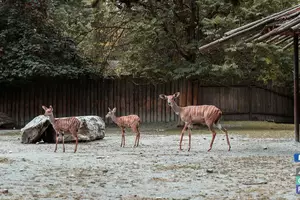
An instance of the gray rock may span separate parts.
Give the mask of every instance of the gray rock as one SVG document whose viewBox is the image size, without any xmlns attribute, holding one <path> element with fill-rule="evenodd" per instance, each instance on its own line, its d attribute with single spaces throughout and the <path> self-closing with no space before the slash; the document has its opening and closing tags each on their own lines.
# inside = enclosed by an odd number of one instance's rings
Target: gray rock
<svg viewBox="0 0 300 200">
<path fill-rule="evenodd" d="M 252 180 L 242 183 L 245 185 L 259 185 L 266 184 L 269 182 L 267 180 L 263 179 L 254 179 L 256 180 Z"/>
<path fill-rule="evenodd" d="M 3 189 L 0 193 L 7 194 L 8 193 L 8 189 Z"/>
<path fill-rule="evenodd" d="M 39 115 L 29 122 L 25 127 L 21 129 L 21 133 L 22 137 L 21 142 L 26 144 L 31 143 L 36 143 L 42 140 L 46 143 L 55 143 L 55 131 L 50 122 L 48 117 L 43 115 Z M 78 132 L 78 138 L 79 142 L 87 142 L 105 138 L 105 124 L 103 120 L 98 116 L 79 116 L 75 117 L 82 122 L 80 128 Z M 71 134 L 66 133 L 64 135 L 65 142 L 73 142 L 74 140 Z"/>
</svg>

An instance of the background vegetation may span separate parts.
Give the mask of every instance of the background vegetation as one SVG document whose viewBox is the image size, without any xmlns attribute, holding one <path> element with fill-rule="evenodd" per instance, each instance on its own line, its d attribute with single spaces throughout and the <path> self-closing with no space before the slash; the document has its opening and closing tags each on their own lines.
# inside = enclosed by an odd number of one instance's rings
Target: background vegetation
<svg viewBox="0 0 300 200">
<path fill-rule="evenodd" d="M 2 0 L 0 4 L 0 81 L 2 82 L 39 77 L 62 77 L 75 78 L 94 75 L 117 77 L 124 75 L 146 79 L 153 82 L 164 81 L 181 78 L 198 78 L 220 84 L 229 81 L 247 80 L 249 82 L 261 81 L 267 83 L 284 86 L 291 86 L 293 61 L 291 50 L 283 51 L 279 47 L 264 44 L 254 45 L 241 45 L 233 44 L 225 48 L 220 48 L 208 54 L 200 54 L 197 47 L 221 37 L 224 32 L 234 28 L 297 4 L 298 0 L 163 0 L 56 0 Z"/>
</svg>

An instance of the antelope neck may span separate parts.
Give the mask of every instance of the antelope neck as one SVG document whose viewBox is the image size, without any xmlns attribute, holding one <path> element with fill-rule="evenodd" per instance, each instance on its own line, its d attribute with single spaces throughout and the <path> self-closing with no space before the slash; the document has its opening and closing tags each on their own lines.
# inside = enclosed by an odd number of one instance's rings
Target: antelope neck
<svg viewBox="0 0 300 200">
<path fill-rule="evenodd" d="M 178 106 L 175 101 L 174 101 L 172 105 L 171 106 L 176 115 L 179 115 L 181 109 L 182 108 Z"/>
<path fill-rule="evenodd" d="M 49 114 L 49 116 L 50 121 L 53 125 L 55 121 L 55 119 L 52 113 L 50 116 Z"/>
<path fill-rule="evenodd" d="M 111 117 L 112 121 L 116 123 L 118 123 L 118 121 L 117 117 L 113 114 Z"/>
</svg>

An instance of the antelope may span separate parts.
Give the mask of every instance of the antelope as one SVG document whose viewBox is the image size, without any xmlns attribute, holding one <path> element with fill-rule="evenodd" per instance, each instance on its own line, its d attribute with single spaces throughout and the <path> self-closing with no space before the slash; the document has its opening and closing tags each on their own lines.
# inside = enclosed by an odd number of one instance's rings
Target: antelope
<svg viewBox="0 0 300 200">
<path fill-rule="evenodd" d="M 125 147 L 125 129 L 126 127 L 131 128 L 134 133 L 136 133 L 136 135 L 134 147 L 137 147 L 139 144 L 140 134 L 139 130 L 139 126 L 141 121 L 138 115 L 132 115 L 117 117 L 115 115 L 116 111 L 116 107 L 111 110 L 112 109 L 108 108 L 109 112 L 107 113 L 106 118 L 111 118 L 114 123 L 120 128 L 121 128 L 122 136 L 121 145 L 119 146 L 124 147 Z"/>
<path fill-rule="evenodd" d="M 227 141 L 227 143 L 229 147 L 228 152 L 231 148 L 230 143 L 228 136 L 227 130 L 220 125 L 220 119 L 222 115 L 222 111 L 220 109 L 213 105 L 197 105 L 182 107 L 178 106 L 176 102 L 175 103 L 175 99 L 179 97 L 180 93 L 176 91 L 176 93 L 172 95 L 167 95 L 161 94 L 158 96 L 162 99 L 167 100 L 168 105 L 172 108 L 176 115 L 179 115 L 181 119 L 185 124 L 184 127 L 181 132 L 180 143 L 180 150 L 182 150 L 182 140 L 185 132 L 188 127 L 189 137 L 189 146 L 188 151 L 190 151 L 191 145 L 191 128 L 194 123 L 200 123 L 204 125 L 206 124 L 208 128 L 212 133 L 212 139 L 210 144 L 210 148 L 208 150 L 209 152 L 212 148 L 213 144 L 216 134 L 216 130 L 215 132 L 213 125 L 216 125 L 221 131 L 225 133 Z"/>
<path fill-rule="evenodd" d="M 74 117 L 64 118 L 54 118 L 52 105 L 51 107 L 51 104 L 48 109 L 46 106 L 42 106 L 42 107 L 44 110 L 45 111 L 44 116 L 49 116 L 50 121 L 56 133 L 56 144 L 54 152 L 58 151 L 57 150 L 57 148 L 59 133 L 61 133 L 63 146 L 63 152 L 65 152 L 64 139 L 64 132 L 68 133 L 68 132 L 75 138 L 76 142 L 74 153 L 76 153 L 78 144 L 78 136 L 77 134 L 81 124 L 80 120 Z"/>
</svg>

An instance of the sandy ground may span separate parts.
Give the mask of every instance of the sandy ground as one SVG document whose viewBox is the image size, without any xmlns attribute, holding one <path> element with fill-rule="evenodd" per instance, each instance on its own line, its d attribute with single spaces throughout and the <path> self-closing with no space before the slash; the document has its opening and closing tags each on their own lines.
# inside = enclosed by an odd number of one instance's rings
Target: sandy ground
<svg viewBox="0 0 300 200">
<path fill-rule="evenodd" d="M 126 132 L 126 148 L 120 148 L 121 137 L 117 128 L 107 128 L 105 139 L 87 143 L 79 143 L 77 154 L 72 153 L 74 149 L 74 144 L 70 143 L 66 145 L 66 153 L 62 153 L 62 145 L 59 145 L 58 152 L 54 153 L 54 144 L 20 144 L 20 135 L 0 134 L 0 192 L 7 188 L 9 193 L 0 194 L 0 199 L 113 199 L 212 199 L 300 199 L 295 191 L 295 172 L 297 165 L 293 160 L 294 153 L 300 150 L 300 144 L 295 142 L 292 138 L 260 139 L 254 139 L 241 135 L 231 134 L 232 151 L 228 152 L 224 134 L 218 134 L 212 152 L 207 152 L 211 136 L 207 130 L 205 134 L 192 134 L 192 151 L 187 151 L 188 139 L 185 135 L 183 151 L 178 150 L 180 129 L 177 134 L 166 135 L 164 131 L 158 132 L 141 132 L 140 146 L 133 149 L 134 137 L 131 132 Z"/>
</svg>

